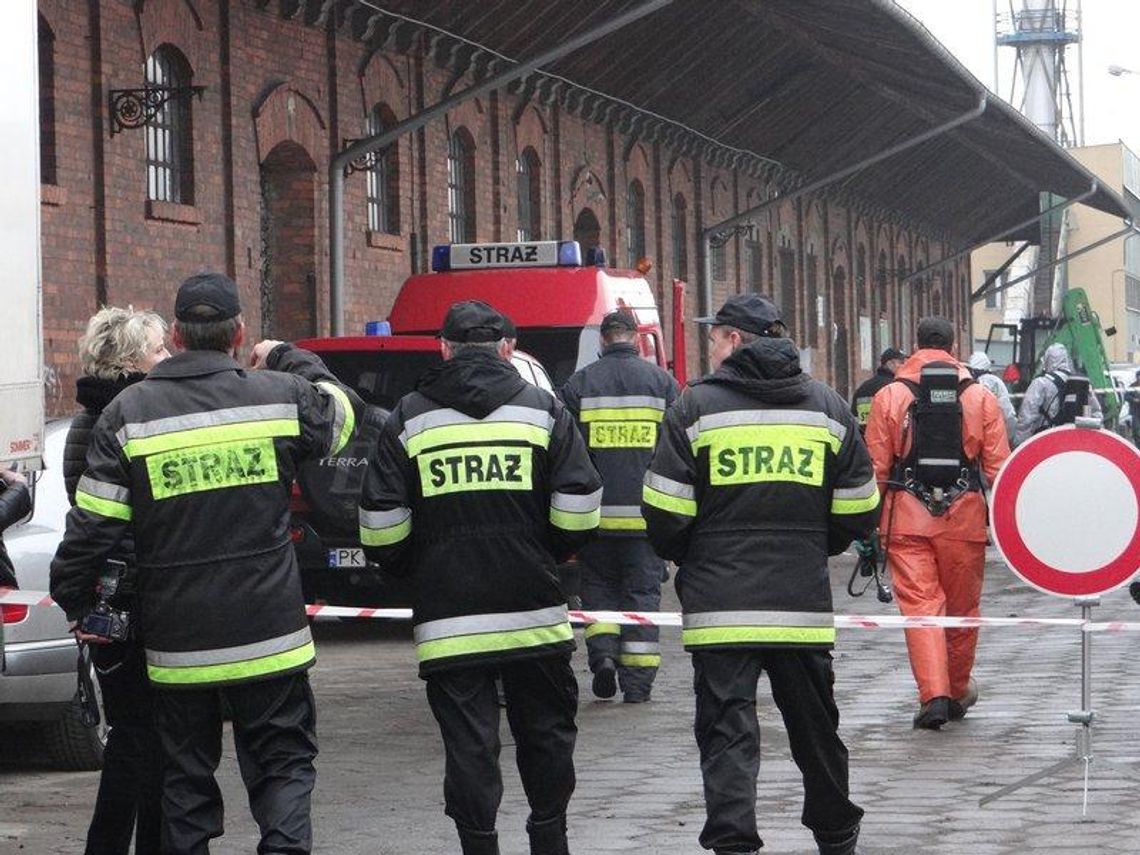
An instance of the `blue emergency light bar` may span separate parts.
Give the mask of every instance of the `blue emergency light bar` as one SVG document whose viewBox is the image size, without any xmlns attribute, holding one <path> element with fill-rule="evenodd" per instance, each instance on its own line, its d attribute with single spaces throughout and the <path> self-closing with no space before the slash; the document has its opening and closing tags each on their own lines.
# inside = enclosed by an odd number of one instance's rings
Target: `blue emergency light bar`
<svg viewBox="0 0 1140 855">
<path fill-rule="evenodd" d="M 476 269 L 529 267 L 582 267 L 582 254 L 578 241 L 537 241 L 529 242 L 439 245 L 432 249 L 432 270 L 436 272 Z"/>
</svg>

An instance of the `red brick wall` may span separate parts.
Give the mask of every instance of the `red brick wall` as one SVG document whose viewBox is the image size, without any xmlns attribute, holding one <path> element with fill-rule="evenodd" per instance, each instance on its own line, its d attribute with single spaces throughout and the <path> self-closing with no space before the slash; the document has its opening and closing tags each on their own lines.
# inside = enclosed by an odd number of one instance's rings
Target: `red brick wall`
<svg viewBox="0 0 1140 855">
<path fill-rule="evenodd" d="M 312 270 L 315 291 L 297 274 L 286 283 L 290 313 L 279 313 L 266 332 L 286 334 L 329 329 L 328 166 L 330 153 L 365 133 L 368 111 L 384 102 L 399 121 L 469 84 L 415 49 L 407 54 L 376 52 L 330 21 L 313 25 L 279 15 L 280 4 L 243 0 L 98 0 L 90 3 L 39 0 L 40 12 L 55 33 L 56 186 L 44 188 L 43 217 L 45 349 L 49 363 L 48 407 L 53 414 L 71 410 L 77 364 L 75 341 L 100 301 L 153 308 L 168 315 L 178 282 L 201 269 L 225 270 L 238 281 L 251 334 L 262 332 L 263 176 L 274 173 L 287 200 L 271 212 L 276 259 L 297 271 Z M 679 191 L 687 201 L 688 277 L 686 317 L 697 313 L 700 230 L 771 195 L 773 188 L 751 177 L 580 117 L 558 104 L 521 103 L 518 96 L 503 90 L 466 103 L 395 145 L 399 176 L 399 233 L 368 233 L 365 174 L 352 173 L 345 181 L 346 271 L 345 330 L 358 333 L 367 320 L 384 318 L 403 279 L 427 263 L 432 245 L 447 241 L 447 140 L 452 130 L 463 125 L 475 141 L 475 220 L 479 240 L 513 240 L 517 226 L 516 156 L 529 145 L 541 158 L 542 237 L 571 238 L 575 219 L 585 207 L 594 211 L 611 264 L 625 263 L 626 188 L 635 177 L 645 189 L 646 251 L 655 266 L 649 275 L 668 325 L 673 317 L 671 199 Z M 918 248 L 919 235 L 857 215 L 830 199 L 783 203 L 755 220 L 764 268 L 760 290 L 780 298 L 778 250 L 783 239 L 794 255 L 796 338 L 807 346 L 805 264 L 811 246 L 826 314 L 814 335 L 813 372 L 824 380 L 832 377 L 831 323 L 836 314 L 830 284 L 837 263 L 846 269 L 847 351 L 852 385 L 860 379 L 854 244 L 861 240 L 867 247 L 869 292 L 874 284 L 879 248 L 886 248 L 892 270 L 899 255 L 936 261 L 945 247 Z M 108 89 L 142 87 L 145 58 L 162 43 L 182 52 L 205 95 L 193 103 L 194 204 L 147 204 L 144 131 L 109 132 Z M 726 246 L 726 276 L 713 289 L 714 303 L 750 287 L 740 237 Z M 262 169 L 268 156 L 282 142 L 303 151 L 316 170 L 281 173 Z M 942 289 L 942 307 L 966 328 L 968 313 L 960 282 Z M 695 372 L 700 332 L 692 324 L 686 332 L 691 374 Z M 892 298 L 885 309 L 896 331 L 902 304 Z M 920 289 L 922 304 L 929 310 L 929 289 Z M 877 322 L 878 297 L 870 307 Z"/>
</svg>

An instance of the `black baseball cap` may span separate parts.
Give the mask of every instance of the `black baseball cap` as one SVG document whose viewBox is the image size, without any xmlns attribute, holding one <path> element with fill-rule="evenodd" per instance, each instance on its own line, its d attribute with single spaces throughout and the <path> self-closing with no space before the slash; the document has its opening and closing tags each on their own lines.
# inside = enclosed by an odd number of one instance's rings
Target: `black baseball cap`
<svg viewBox="0 0 1140 855">
<path fill-rule="evenodd" d="M 503 326 L 503 337 L 510 339 L 517 339 L 518 335 L 516 326 L 511 318 L 505 314 L 500 313 L 502 318 Z"/>
<path fill-rule="evenodd" d="M 600 327 L 600 332 L 604 335 L 608 333 L 617 331 L 632 332 L 637 332 L 637 325 L 636 321 L 630 312 L 622 309 L 618 309 L 608 313 L 603 317 Z"/>
<path fill-rule="evenodd" d="M 240 301 L 236 284 L 225 275 L 217 273 L 201 273 L 193 276 L 184 281 L 178 289 L 175 304 L 175 319 L 184 322 L 212 322 L 225 320 L 235 317 L 241 313 Z"/>
<path fill-rule="evenodd" d="M 773 323 L 782 323 L 780 310 L 773 301 L 754 293 L 731 296 L 714 316 L 697 318 L 696 322 L 702 324 L 728 326 L 759 335 L 765 335 Z"/>
<path fill-rule="evenodd" d="M 882 365 L 891 360 L 904 360 L 908 357 L 904 352 L 892 347 L 888 347 L 881 352 L 880 359 L 880 364 Z"/>
<path fill-rule="evenodd" d="M 442 336 L 445 340 L 458 343 L 473 343 L 497 341 L 505 337 L 503 316 L 488 304 L 480 301 L 464 301 L 453 304 L 448 311 L 443 324 Z"/>
</svg>

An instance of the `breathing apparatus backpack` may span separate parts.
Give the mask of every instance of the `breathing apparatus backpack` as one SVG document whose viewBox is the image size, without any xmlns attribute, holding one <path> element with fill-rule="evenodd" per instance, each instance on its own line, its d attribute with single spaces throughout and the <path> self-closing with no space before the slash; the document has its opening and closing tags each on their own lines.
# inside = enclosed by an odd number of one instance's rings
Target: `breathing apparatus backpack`
<svg viewBox="0 0 1140 855">
<path fill-rule="evenodd" d="M 1074 423 L 1077 417 L 1084 414 L 1084 409 L 1088 403 L 1091 383 L 1087 377 L 1060 371 L 1051 371 L 1045 375 L 1056 387 L 1056 395 L 1045 402 L 1041 409 L 1042 421 L 1037 433 L 1055 426 Z M 1048 411 L 1054 400 L 1059 403 L 1056 415 L 1051 417 Z"/>
<path fill-rule="evenodd" d="M 971 378 L 959 379 L 957 365 L 933 361 L 922 368 L 919 384 L 903 378 L 895 378 L 912 390 L 915 399 L 908 413 L 909 430 L 911 438 L 909 451 L 896 465 L 892 478 L 893 489 L 904 489 L 922 501 L 933 516 L 941 516 L 953 501 L 964 493 L 982 489 L 976 463 L 966 458 L 962 443 L 962 416 L 961 395 L 975 380 Z"/>
</svg>

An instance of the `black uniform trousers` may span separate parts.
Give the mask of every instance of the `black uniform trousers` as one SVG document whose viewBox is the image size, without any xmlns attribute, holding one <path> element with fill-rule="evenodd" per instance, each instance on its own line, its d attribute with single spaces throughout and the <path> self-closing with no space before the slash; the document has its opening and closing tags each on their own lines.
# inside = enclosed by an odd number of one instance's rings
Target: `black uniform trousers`
<svg viewBox="0 0 1140 855">
<path fill-rule="evenodd" d="M 156 690 L 156 721 L 166 757 L 163 798 L 165 826 L 163 855 L 206 855 L 210 839 L 222 835 L 224 815 L 222 797 L 214 777 L 221 755 L 223 705 L 231 718 L 240 771 L 248 793 L 251 812 L 261 831 L 258 855 L 309 855 L 312 845 L 310 804 L 315 775 L 313 761 L 317 753 L 315 704 L 306 672 L 212 689 Z"/>
<path fill-rule="evenodd" d="M 500 709 L 495 676 L 501 676 L 509 726 L 516 744 L 516 762 L 531 811 L 528 824 L 535 825 L 562 819 L 575 786 L 573 752 L 576 740 L 577 684 L 570 663 L 570 652 L 489 665 L 457 667 L 426 675 L 428 702 L 439 725 L 445 748 L 445 812 L 455 823 L 462 837 L 466 832 L 493 833 L 503 790 L 499 761 L 501 746 L 499 733 Z"/>
<path fill-rule="evenodd" d="M 153 697 L 146 671 L 144 650 L 139 640 L 92 645 L 90 650 L 102 696 L 104 718 L 110 728 L 93 816 L 87 835 L 85 855 L 129 855 L 133 836 L 135 842 L 135 855 L 157 855 L 160 851 L 161 817 L 162 753 L 153 718 Z"/>
<path fill-rule="evenodd" d="M 762 671 L 768 672 L 773 698 L 783 717 L 793 758 L 801 772 L 804 784 L 803 824 L 816 834 L 832 839 L 856 827 L 864 812 L 848 799 L 848 753 L 837 732 L 840 717 L 833 696 L 834 674 L 829 650 L 791 649 L 730 649 L 692 652 L 696 701 L 695 734 L 700 753 L 707 817 L 700 839 L 701 846 L 719 853 L 752 852 L 763 846 L 756 825 L 756 784 L 760 762 L 760 736 L 756 706 L 757 684 Z"/>
<path fill-rule="evenodd" d="M 582 566 L 581 592 L 584 609 L 629 611 L 655 611 L 659 610 L 664 563 L 653 551 L 645 537 L 603 537 L 591 541 L 579 551 L 578 558 Z M 596 623 L 588 626 L 585 632 L 590 670 L 596 672 L 607 657 L 617 665 L 619 685 L 626 697 L 643 699 L 649 697 L 660 661 L 658 626 L 625 625 Z"/>
</svg>

